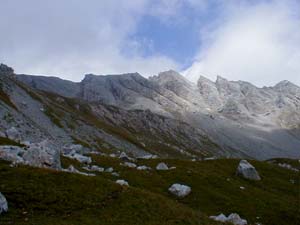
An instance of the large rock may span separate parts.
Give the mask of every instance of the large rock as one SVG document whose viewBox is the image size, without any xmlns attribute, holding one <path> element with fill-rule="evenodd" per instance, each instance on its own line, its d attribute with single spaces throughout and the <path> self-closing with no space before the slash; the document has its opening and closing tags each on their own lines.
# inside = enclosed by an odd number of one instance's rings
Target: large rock
<svg viewBox="0 0 300 225">
<path fill-rule="evenodd" d="M 159 163 L 156 167 L 156 170 L 168 170 L 169 169 L 167 165 L 164 163 L 163 162 Z"/>
<path fill-rule="evenodd" d="M 23 157 L 24 161 L 26 161 L 29 165 L 34 166 L 41 167 L 45 167 L 57 169 L 61 169 L 60 158 L 60 154 L 58 149 L 49 142 L 45 140 L 39 143 L 31 143 L 28 147 L 28 149 L 24 152 Z"/>
<path fill-rule="evenodd" d="M 8 204 L 6 199 L 2 193 L 0 191 L 0 214 L 4 212 L 7 212 L 8 210 Z"/>
<path fill-rule="evenodd" d="M 261 180 L 260 176 L 259 175 L 254 166 L 252 166 L 249 162 L 245 160 L 241 160 L 238 166 L 237 171 L 237 175 L 241 176 L 246 179 L 253 180 Z"/>
<path fill-rule="evenodd" d="M 169 191 L 170 192 L 178 197 L 182 198 L 190 194 L 191 190 L 191 188 L 190 187 L 185 185 L 179 184 L 175 183 L 177 184 L 174 184 L 168 189 Z"/>
</svg>

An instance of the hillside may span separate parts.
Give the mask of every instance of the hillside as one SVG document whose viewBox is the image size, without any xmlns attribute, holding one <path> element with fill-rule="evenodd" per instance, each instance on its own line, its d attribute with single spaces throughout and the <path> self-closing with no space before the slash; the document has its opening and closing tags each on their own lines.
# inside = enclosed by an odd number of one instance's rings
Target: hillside
<svg viewBox="0 0 300 225">
<path fill-rule="evenodd" d="M 120 177 L 116 177 L 106 172 L 97 173 L 97 177 L 92 177 L 55 171 L 47 169 L 39 169 L 22 166 L 12 168 L 5 162 L 0 162 L 0 169 L 1 191 L 7 198 L 10 208 L 8 213 L 1 215 L 0 224 L 30 224 L 49 225 L 55 224 L 59 225 L 104 224 L 154 224 L 217 224 L 207 217 L 223 213 L 227 215 L 233 212 L 239 213 L 241 217 L 247 219 L 249 224 L 258 223 L 272 225 L 297 225 L 300 219 L 299 208 L 300 201 L 299 190 L 300 184 L 299 173 L 288 170 L 266 162 L 252 162 L 262 177 L 262 181 L 249 181 L 234 175 L 239 160 L 219 160 L 196 162 L 181 160 L 164 160 L 170 167 L 175 165 L 176 169 L 165 171 L 141 171 L 119 165 L 120 159 L 97 156 L 93 156 L 93 164 L 105 167 L 112 167 L 119 173 Z M 169 186 L 176 182 L 187 184 L 192 188 L 192 193 L 185 198 L 179 199 L 167 192 Z M 138 160 L 137 164 L 150 166 L 154 168 L 160 160 Z M 130 187 L 122 187 L 113 182 L 117 179 L 126 179 L 129 183 Z M 63 166 L 67 167 L 71 163 L 81 170 L 81 165 L 71 160 L 63 159 Z M 300 166 L 298 162 L 294 160 L 294 164 Z"/>
</svg>

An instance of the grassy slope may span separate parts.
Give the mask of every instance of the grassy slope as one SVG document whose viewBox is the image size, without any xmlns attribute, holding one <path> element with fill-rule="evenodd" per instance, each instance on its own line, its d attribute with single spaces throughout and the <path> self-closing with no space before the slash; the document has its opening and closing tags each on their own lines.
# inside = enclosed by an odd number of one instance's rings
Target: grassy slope
<svg viewBox="0 0 300 225">
<path fill-rule="evenodd" d="M 120 173 L 120 177 L 129 181 L 130 188 L 123 189 L 113 183 L 116 178 L 107 173 L 101 173 L 96 177 L 88 177 L 25 167 L 19 168 L 11 168 L 1 162 L 0 169 L 0 189 L 6 196 L 10 204 L 10 212 L 0 219 L 0 224 L 8 224 L 12 221 L 18 221 L 14 224 L 150 224 L 201 224 L 213 224 L 200 214 L 200 212 L 209 215 L 236 212 L 253 224 L 258 221 L 264 224 L 296 225 L 300 218 L 299 210 L 300 200 L 299 192 L 300 188 L 299 174 L 267 163 L 259 162 L 253 162 L 262 177 L 262 181 L 256 182 L 248 181 L 235 176 L 235 171 L 238 160 L 222 160 L 198 162 L 194 162 L 179 160 L 164 160 L 170 165 L 178 168 L 170 171 L 140 171 L 119 166 L 120 161 L 116 159 L 94 156 L 94 163 L 106 167 L 112 166 Z M 167 192 L 168 187 L 175 182 L 183 183 L 192 186 L 192 193 L 184 199 L 176 199 Z M 141 164 L 146 164 L 154 167 L 160 160 L 146 160 L 137 162 Z M 80 165 L 64 159 L 64 167 L 71 163 L 78 167 Z M 295 180 L 295 184 L 290 183 L 290 179 Z M 28 223 L 23 222 L 28 217 Z M 240 186 L 246 187 L 241 191 Z M 24 216 L 23 211 L 27 212 Z"/>
</svg>

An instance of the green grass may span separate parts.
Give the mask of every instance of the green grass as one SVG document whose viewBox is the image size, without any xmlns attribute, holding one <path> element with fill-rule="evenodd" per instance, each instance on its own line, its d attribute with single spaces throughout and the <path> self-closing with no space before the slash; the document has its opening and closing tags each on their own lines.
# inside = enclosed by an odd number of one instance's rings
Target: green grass
<svg viewBox="0 0 300 225">
<path fill-rule="evenodd" d="M 15 141 L 4 137 L 0 137 L 0 145 L 11 145 L 16 146 L 23 147 L 26 145 L 23 145 Z"/>
<path fill-rule="evenodd" d="M 0 83 L 0 100 L 2 101 L 9 106 L 15 109 L 16 110 L 18 110 L 14 103 L 10 100 L 10 98 L 4 91 L 2 87 L 2 83 Z"/>
<path fill-rule="evenodd" d="M 209 161 L 193 162 L 185 160 L 162 160 L 170 166 L 176 166 L 176 170 L 164 171 L 142 171 L 120 166 L 120 159 L 97 156 L 93 156 L 93 164 L 105 167 L 112 167 L 120 173 L 120 178 L 129 181 L 130 187 L 124 189 L 114 183 L 117 178 L 108 173 L 97 173 L 97 177 L 88 177 L 49 170 L 32 168 L 23 166 L 18 168 L 11 168 L 5 163 L 0 163 L 0 190 L 8 199 L 10 210 L 1 217 L 0 224 L 37 224 L 41 225 L 60 224 L 145 224 L 213 224 L 207 216 L 223 213 L 227 215 L 233 212 L 239 213 L 242 217 L 247 219 L 250 224 L 257 222 L 270 225 L 296 225 L 300 220 L 299 208 L 300 204 L 300 180 L 299 173 L 293 172 L 265 162 L 251 161 L 262 177 L 262 181 L 249 181 L 236 176 L 235 171 L 239 161 L 232 159 L 224 159 Z M 192 193 L 184 199 L 178 199 L 171 195 L 167 190 L 172 183 L 183 183 L 192 187 Z M 62 164 L 64 168 L 72 164 L 79 170 L 82 165 L 76 161 L 62 157 Z M 154 168 L 160 160 L 140 160 L 136 163 L 140 165 L 144 164 Z M 240 186 L 246 187 L 241 191 Z M 294 184 L 289 180 L 295 180 Z"/>
<path fill-rule="evenodd" d="M 144 224 L 148 225 L 163 224 L 214 224 L 199 212 L 175 201 L 174 199 L 165 197 L 159 194 L 133 187 L 127 188 L 123 188 L 111 181 L 100 176 L 96 177 L 88 177 L 42 169 L 31 168 L 23 166 L 18 168 L 11 168 L 5 163 L 0 163 L 0 169 L 1 191 L 6 197 L 9 203 L 9 212 L 1 216 L 0 224 L 17 224 L 62 225 L 117 224 Z"/>
</svg>

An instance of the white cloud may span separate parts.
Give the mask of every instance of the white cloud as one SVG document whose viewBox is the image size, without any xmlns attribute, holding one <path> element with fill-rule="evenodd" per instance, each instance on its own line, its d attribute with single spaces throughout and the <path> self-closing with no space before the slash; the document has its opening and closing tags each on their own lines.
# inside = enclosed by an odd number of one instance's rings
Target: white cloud
<svg viewBox="0 0 300 225">
<path fill-rule="evenodd" d="M 92 0 L 88 1 L 76 0 L 63 1 L 59 0 L 29 0 L 25 1 L 17 0 L 3 0 L 1 3 L 0 26 L 1 33 L 0 38 L 0 61 L 12 66 L 18 73 L 37 74 L 58 75 L 64 78 L 79 81 L 85 73 L 108 74 L 113 73 L 140 72 L 147 76 L 170 68 L 177 69 L 178 65 L 169 58 L 155 53 L 147 57 L 143 57 L 138 48 L 138 44 L 134 47 L 127 37 L 136 30 L 140 19 L 146 13 L 150 0 L 114 0 L 104 1 Z M 124 46 L 131 46 L 137 49 L 131 52 L 130 56 L 122 53 Z"/>
<path fill-rule="evenodd" d="M 202 30 L 202 46 L 198 54 L 195 59 L 195 63 L 183 73 L 191 80 L 195 82 L 200 75 L 204 75 L 214 80 L 218 74 L 232 80 L 244 80 L 252 82 L 260 86 L 265 85 L 272 85 L 278 81 L 287 79 L 300 85 L 300 11 L 300 5 L 298 1 L 286 1 L 267 1 L 263 3 L 252 5 L 248 3 L 227 5 L 223 8 L 222 17 L 215 21 L 217 25 L 212 29 Z"/>
</svg>

